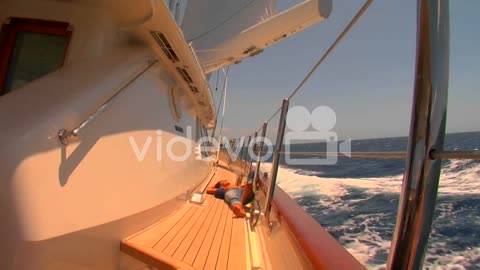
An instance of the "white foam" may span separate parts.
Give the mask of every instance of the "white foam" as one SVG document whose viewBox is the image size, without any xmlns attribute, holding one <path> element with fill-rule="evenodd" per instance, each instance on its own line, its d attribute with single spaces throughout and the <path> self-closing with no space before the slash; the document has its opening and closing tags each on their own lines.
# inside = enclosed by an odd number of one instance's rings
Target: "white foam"
<svg viewBox="0 0 480 270">
<path fill-rule="evenodd" d="M 358 188 L 363 189 L 367 192 L 372 194 L 385 193 L 396 193 L 400 192 L 401 186 L 401 177 L 397 176 L 389 178 L 325 178 L 311 175 L 308 171 L 302 170 L 301 171 L 282 167 L 280 167 L 277 182 L 278 185 L 291 196 L 301 195 L 320 194 L 329 197 L 338 197 L 346 195 L 348 192 L 348 188 Z M 262 165 L 262 171 L 270 171 L 271 164 L 267 163 Z"/>
<path fill-rule="evenodd" d="M 327 178 L 315 176 L 313 171 L 292 169 L 288 168 L 280 167 L 277 182 L 282 189 L 292 196 L 314 194 L 319 194 L 331 197 L 345 196 L 347 188 L 360 188 L 371 194 L 390 193 L 399 193 L 401 190 L 403 175 L 399 175 L 390 177 L 368 178 Z M 467 160 L 456 160 L 451 163 L 442 169 L 442 173 L 440 179 L 439 193 L 452 194 L 480 194 L 480 163 L 466 168 L 462 168 L 471 161 Z M 264 163 L 262 166 L 262 171 L 270 171 L 271 163 Z"/>
<path fill-rule="evenodd" d="M 363 220 L 358 224 L 352 224 L 355 222 L 353 219 L 346 222 L 341 227 L 361 226 L 365 229 L 358 233 L 346 233 L 339 239 L 343 242 L 347 243 L 344 246 L 357 260 L 370 269 L 382 268 L 386 263 L 382 261 L 376 261 L 375 258 L 378 253 L 383 252 L 389 249 L 391 241 L 383 239 L 380 234 L 375 231 L 370 225 L 377 224 L 381 214 L 370 214 L 368 215 L 357 215 L 354 220 Z"/>
<path fill-rule="evenodd" d="M 479 264 L 475 265 L 471 262 L 476 262 L 480 261 L 480 248 L 470 248 L 460 252 L 452 252 L 449 256 L 439 255 L 435 255 L 435 249 L 436 249 L 443 245 L 445 249 L 449 249 L 444 242 L 435 242 L 433 248 L 427 252 L 426 260 L 430 260 L 434 263 L 425 263 L 425 269 L 437 270 L 444 269 L 460 270 L 461 269 L 469 269 L 473 267 L 478 267 Z"/>
<path fill-rule="evenodd" d="M 449 194 L 480 194 L 480 164 L 475 164 L 465 167 L 472 161 L 468 160 L 455 160 L 443 168 L 440 180 L 440 185 L 439 192 Z"/>
<path fill-rule="evenodd" d="M 315 176 L 316 171 L 300 170 L 280 167 L 277 182 L 280 187 L 292 197 L 302 197 L 308 195 L 320 195 L 319 203 L 330 211 L 347 210 L 351 209 L 351 205 L 377 194 L 400 194 L 403 175 L 389 177 L 369 178 L 327 178 Z M 344 247 L 358 260 L 369 269 L 385 269 L 385 263 L 374 261 L 375 256 L 380 252 L 389 251 L 391 240 L 382 239 L 381 235 L 371 226 L 379 226 L 375 222 L 383 213 L 377 213 L 371 215 L 357 216 L 345 222 L 340 226 L 356 228 L 362 225 L 363 231 L 355 233 L 345 233 L 339 240 L 346 243 Z M 480 194 L 480 164 L 469 164 L 470 160 L 456 160 L 442 168 L 439 191 L 440 195 Z M 480 261 L 480 248 L 467 249 L 461 252 L 452 253 L 448 251 L 442 242 L 436 242 L 431 244 L 427 258 L 435 262 L 431 264 L 425 262 L 425 269 L 462 269 L 469 268 L 472 261 Z M 353 199 L 346 201 L 342 200 L 343 196 L 348 195 L 351 188 L 362 189 L 368 197 L 364 199 Z M 452 214 L 452 204 L 439 204 L 440 218 Z M 262 171 L 270 171 L 271 164 L 267 163 L 262 165 Z M 448 256 L 436 255 L 438 250 L 447 252 Z M 329 229 L 343 229 L 341 227 Z M 360 225 L 357 220 L 362 220 Z"/>
</svg>

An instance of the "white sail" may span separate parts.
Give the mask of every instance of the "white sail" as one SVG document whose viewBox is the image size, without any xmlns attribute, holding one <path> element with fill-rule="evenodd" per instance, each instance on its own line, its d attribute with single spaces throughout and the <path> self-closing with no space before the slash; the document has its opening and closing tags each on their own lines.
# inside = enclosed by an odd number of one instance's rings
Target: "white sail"
<svg viewBox="0 0 480 270">
<path fill-rule="evenodd" d="M 186 39 L 193 44 L 204 72 L 208 73 L 225 66 L 240 62 L 243 58 L 256 55 L 265 48 L 288 36 L 289 36 L 325 19 L 330 15 L 332 8 L 332 0 L 308 0 L 276 15 L 274 11 L 276 4 L 276 0 L 251 0 L 245 1 L 235 0 L 229 1 L 211 0 L 209 1 L 189 1 L 182 27 Z"/>
<path fill-rule="evenodd" d="M 206 66 L 206 61 L 211 62 L 222 61 L 216 57 L 212 58 L 210 54 L 207 60 L 204 53 L 217 49 L 224 41 L 229 40 L 241 33 L 244 30 L 270 17 L 275 14 L 276 0 L 210 0 L 206 1 L 194 0 L 190 0 L 186 9 L 184 18 L 182 23 L 182 27 L 186 40 L 192 42 L 199 56 L 202 66 Z"/>
<path fill-rule="evenodd" d="M 211 47 L 238 34 L 242 31 L 272 16 L 276 6 L 276 0 L 210 0 L 206 1 L 194 0 L 189 0 L 188 4 L 182 24 L 182 29 L 184 32 L 186 40 L 194 42 L 196 45 L 207 48 Z"/>
</svg>

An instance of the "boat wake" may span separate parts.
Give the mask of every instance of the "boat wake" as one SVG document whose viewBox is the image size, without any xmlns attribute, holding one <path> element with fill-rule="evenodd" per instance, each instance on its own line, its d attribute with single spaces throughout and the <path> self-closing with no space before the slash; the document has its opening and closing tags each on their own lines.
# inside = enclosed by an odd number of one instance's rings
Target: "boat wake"
<svg viewBox="0 0 480 270">
<path fill-rule="evenodd" d="M 291 196 L 296 199 L 298 203 L 336 238 L 358 260 L 370 269 L 384 269 L 387 259 L 395 224 L 395 220 L 402 180 L 402 175 L 395 175 L 387 177 L 365 178 L 327 178 L 318 176 L 319 172 L 292 168 L 280 167 L 278 185 Z M 433 226 L 424 265 L 424 269 L 480 269 L 480 191 L 480 162 L 467 160 L 463 161 L 446 161 L 443 166 Z M 262 170 L 269 171 L 271 164 L 262 164 Z"/>
</svg>

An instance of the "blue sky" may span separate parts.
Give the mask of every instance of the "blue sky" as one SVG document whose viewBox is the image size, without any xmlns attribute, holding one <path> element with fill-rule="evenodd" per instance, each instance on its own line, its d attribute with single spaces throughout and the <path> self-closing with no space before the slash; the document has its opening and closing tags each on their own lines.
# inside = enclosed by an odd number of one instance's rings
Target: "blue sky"
<svg viewBox="0 0 480 270">
<path fill-rule="evenodd" d="M 416 28 L 416 0 L 400 1 L 387 0 L 375 2 L 303 88 L 291 101 L 290 107 L 301 105 L 311 110 L 320 105 L 331 107 L 336 112 L 337 121 L 333 131 L 338 134 L 339 139 L 355 139 L 404 136 L 408 135 L 413 86 Z M 329 19 L 268 48 L 262 53 L 230 68 L 229 83 L 224 122 L 224 134 L 230 137 L 248 135 L 272 115 L 280 105 L 282 99 L 290 94 L 363 4 L 363 1 L 333 0 L 333 10 Z M 480 131 L 480 105 L 480 92 L 477 85 L 480 80 L 480 54 L 477 49 L 480 43 L 479 23 L 475 21 L 480 4 L 479 0 L 450 1 L 451 36 L 449 105 L 447 123 L 447 132 Z M 276 131 L 278 122 L 278 116 L 269 125 L 269 138 Z M 279 1 L 280 9 L 299 1 Z M 217 104 L 221 91 L 221 82 L 214 98 Z"/>
</svg>

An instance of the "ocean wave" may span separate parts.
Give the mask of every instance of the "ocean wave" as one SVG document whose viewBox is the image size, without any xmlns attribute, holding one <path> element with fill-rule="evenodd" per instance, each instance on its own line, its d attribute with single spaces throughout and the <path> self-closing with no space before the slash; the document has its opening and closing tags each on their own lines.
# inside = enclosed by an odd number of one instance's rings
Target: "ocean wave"
<svg viewBox="0 0 480 270">
<path fill-rule="evenodd" d="M 318 176 L 316 171 L 303 168 L 280 167 L 277 181 L 278 185 L 301 205 L 341 243 L 358 260 L 370 269 L 384 269 L 387 260 L 395 223 L 395 219 L 402 182 L 403 175 L 397 175 L 389 177 L 353 178 L 328 178 Z M 480 264 L 480 241 L 475 235 L 480 235 L 480 200 L 477 196 L 480 192 L 480 163 L 469 160 L 456 160 L 444 163 L 442 168 L 435 217 L 424 266 L 425 269 L 477 269 Z M 261 171 L 270 171 L 272 164 L 266 163 L 261 166 Z"/>
<path fill-rule="evenodd" d="M 322 194 L 328 196 L 337 196 L 345 194 L 346 187 L 363 189 L 373 194 L 384 193 L 399 193 L 401 190 L 403 175 L 398 175 L 387 177 L 342 178 L 330 178 L 317 176 L 318 172 L 313 170 L 293 168 L 280 166 L 277 182 L 279 186 L 292 196 L 307 194 Z M 442 168 L 440 179 L 439 193 L 452 194 L 480 194 L 480 164 L 478 161 L 466 160 L 455 160 L 445 164 Z M 271 163 L 264 163 L 261 167 L 262 171 L 270 172 Z"/>
</svg>

